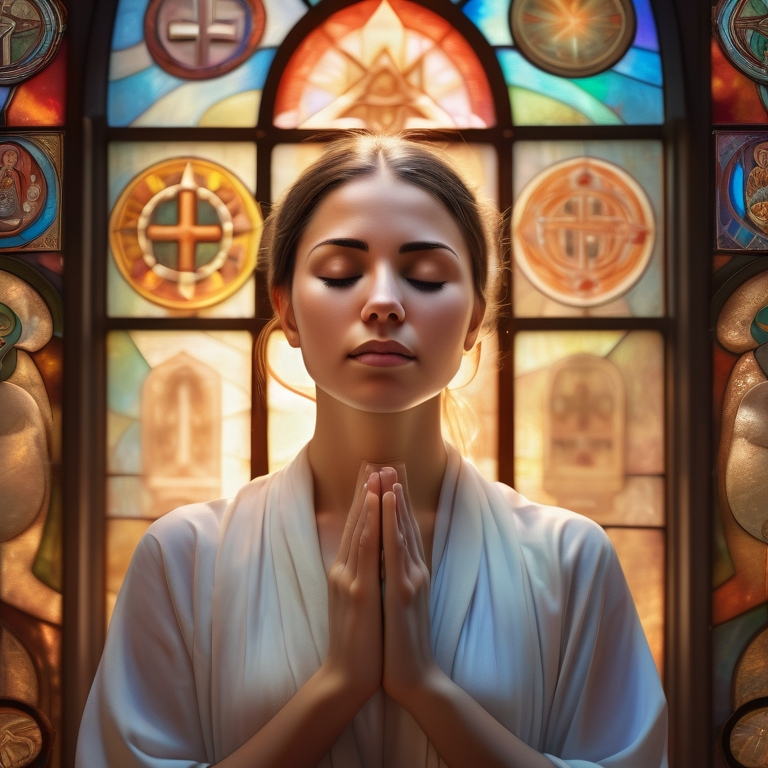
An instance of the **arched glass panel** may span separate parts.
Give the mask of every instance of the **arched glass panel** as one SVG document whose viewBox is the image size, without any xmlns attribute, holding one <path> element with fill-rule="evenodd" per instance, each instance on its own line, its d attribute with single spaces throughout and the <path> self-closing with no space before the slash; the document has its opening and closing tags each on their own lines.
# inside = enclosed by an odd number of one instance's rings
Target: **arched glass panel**
<svg viewBox="0 0 768 768">
<path fill-rule="evenodd" d="M 300 0 L 125 0 L 120 0 L 115 21 L 110 66 L 107 115 L 109 124 L 115 126 L 212 126 L 247 127 L 256 125 L 262 90 L 277 48 L 308 7 Z"/>
<path fill-rule="evenodd" d="M 493 102 L 487 77 L 477 56 L 461 34 L 444 19 L 420 5 L 404 0 L 366 0 L 335 13 L 302 41 L 283 73 L 275 104 L 275 125 L 281 128 L 370 128 L 378 130 L 398 130 L 416 128 L 485 128 L 495 124 Z"/>
</svg>

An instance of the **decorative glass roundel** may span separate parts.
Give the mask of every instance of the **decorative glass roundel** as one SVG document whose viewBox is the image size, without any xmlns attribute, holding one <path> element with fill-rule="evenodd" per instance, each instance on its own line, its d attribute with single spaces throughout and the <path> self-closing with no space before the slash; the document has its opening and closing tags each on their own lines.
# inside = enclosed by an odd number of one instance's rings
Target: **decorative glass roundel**
<svg viewBox="0 0 768 768">
<path fill-rule="evenodd" d="M 514 205 L 512 226 L 515 261 L 535 287 L 548 297 L 571 306 L 588 307 L 605 303 L 627 292 L 642 275 L 652 255 L 656 229 L 652 207 L 646 193 L 634 178 L 615 164 L 589 157 L 579 157 L 555 164 L 535 176 L 522 191 Z"/>
<path fill-rule="evenodd" d="M 530 61 L 545 72 L 564 77 L 586 77 L 609 69 L 621 59 L 632 44 L 636 30 L 636 17 L 632 0 L 514 0 L 511 11 L 511 29 L 515 44 Z"/>
<path fill-rule="evenodd" d="M 234 294 L 246 281 L 255 267 L 258 244 L 263 223 L 258 207 L 247 188 L 226 168 L 198 158 L 175 158 L 154 165 L 146 169 L 123 190 L 112 212 L 110 222 L 110 243 L 116 263 L 126 281 L 142 296 L 160 306 L 183 311 L 212 306 Z"/>
<path fill-rule="evenodd" d="M 765 56 L 768 49 L 768 2 L 764 0 L 720 0 L 716 12 L 716 31 L 726 55 L 736 68 L 758 84 L 768 84 L 768 61 Z"/>
<path fill-rule="evenodd" d="M 4 0 L 0 5 L 0 86 L 15 85 L 32 77 L 45 67 L 56 54 L 65 29 L 66 10 L 58 0 Z"/>
<path fill-rule="evenodd" d="M 207 79 L 217 77 L 234 69 L 254 53 L 265 29 L 265 12 L 261 0 L 150 0 L 146 13 L 144 24 L 146 42 L 153 59 L 170 74 L 187 79 Z"/>
</svg>

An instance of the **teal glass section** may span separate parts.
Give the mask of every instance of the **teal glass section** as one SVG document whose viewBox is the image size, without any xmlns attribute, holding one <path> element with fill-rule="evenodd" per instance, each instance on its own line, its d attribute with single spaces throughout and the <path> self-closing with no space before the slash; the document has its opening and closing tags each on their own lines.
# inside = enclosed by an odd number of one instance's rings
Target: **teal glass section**
<svg viewBox="0 0 768 768">
<path fill-rule="evenodd" d="M 620 73 L 618 69 L 623 66 L 624 59 L 613 69 L 591 77 L 568 79 L 549 74 L 531 64 L 516 49 L 497 49 L 497 55 L 506 81 L 511 91 L 513 123 L 517 125 L 560 124 L 658 124 L 663 122 L 663 91 L 661 87 Z M 550 102 L 559 102 L 565 109 L 540 110 L 530 95 L 538 95 Z M 646 57 L 644 73 L 660 80 L 660 67 L 656 76 Z M 526 100 L 526 95 L 520 89 L 530 94 Z"/>
<path fill-rule="evenodd" d="M 463 7 L 463 11 L 466 15 L 478 28 L 492 46 L 511 46 L 513 42 L 509 22 L 510 0 L 469 0 Z"/>
</svg>

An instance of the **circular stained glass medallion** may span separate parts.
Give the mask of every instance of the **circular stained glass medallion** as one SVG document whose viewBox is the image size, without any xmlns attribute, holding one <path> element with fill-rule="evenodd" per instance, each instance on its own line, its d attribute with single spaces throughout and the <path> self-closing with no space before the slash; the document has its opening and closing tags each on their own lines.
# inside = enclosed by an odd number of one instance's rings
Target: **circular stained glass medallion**
<svg viewBox="0 0 768 768">
<path fill-rule="evenodd" d="M 637 282 L 650 261 L 655 241 L 656 227 L 651 203 L 639 183 L 623 169 L 609 162 L 589 157 L 580 157 L 554 164 L 533 177 L 522 191 L 514 205 L 512 228 L 515 261 L 525 275 L 537 289 L 550 298 L 571 306 L 588 307 L 605 303 L 623 294 Z"/>
<path fill-rule="evenodd" d="M 732 64 L 749 78 L 759 84 L 768 84 L 768 60 L 765 55 L 768 51 L 768 0 L 720 0 L 717 6 L 715 30 L 723 51 Z"/>
<path fill-rule="evenodd" d="M 565 77 L 586 77 L 609 69 L 623 57 L 634 39 L 636 28 L 636 18 L 632 0 L 514 0 L 511 11 L 511 29 L 515 44 L 534 65 L 552 74 Z"/>
<path fill-rule="evenodd" d="M 729 768 L 768 768 L 768 698 L 762 697 L 746 703 L 737 709 L 729 718 L 723 727 L 721 742 L 722 751 Z"/>
<path fill-rule="evenodd" d="M 170 74 L 187 79 L 208 79 L 220 76 L 234 69 L 254 53 L 265 29 L 265 12 L 261 0 L 150 0 L 146 13 L 144 26 L 147 45 L 154 60 Z"/>
<path fill-rule="evenodd" d="M 0 86 L 14 85 L 26 80 L 38 73 L 52 60 L 58 50 L 65 28 L 66 11 L 58 0 L 7 0 L 0 4 Z"/>
<path fill-rule="evenodd" d="M 259 209 L 250 192 L 234 174 L 218 164 L 197 158 L 183 157 L 160 162 L 146 169 L 131 181 L 121 194 L 113 209 L 110 220 L 110 243 L 116 263 L 126 281 L 140 294 L 153 303 L 172 309 L 187 311 L 215 305 L 232 295 L 245 283 L 255 267 L 257 250 L 263 223 Z"/>
</svg>

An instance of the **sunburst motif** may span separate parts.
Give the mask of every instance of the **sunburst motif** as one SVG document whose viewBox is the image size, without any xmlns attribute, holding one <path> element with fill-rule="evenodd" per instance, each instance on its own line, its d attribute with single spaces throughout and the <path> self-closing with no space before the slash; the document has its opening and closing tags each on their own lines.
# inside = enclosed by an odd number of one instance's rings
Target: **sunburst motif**
<svg viewBox="0 0 768 768">
<path fill-rule="evenodd" d="M 512 7 L 512 31 L 516 43 L 525 55 L 541 68 L 554 74 L 570 77 L 580 77 L 595 74 L 613 66 L 625 53 L 634 38 L 635 16 L 631 0 L 517 0 Z"/>
</svg>

